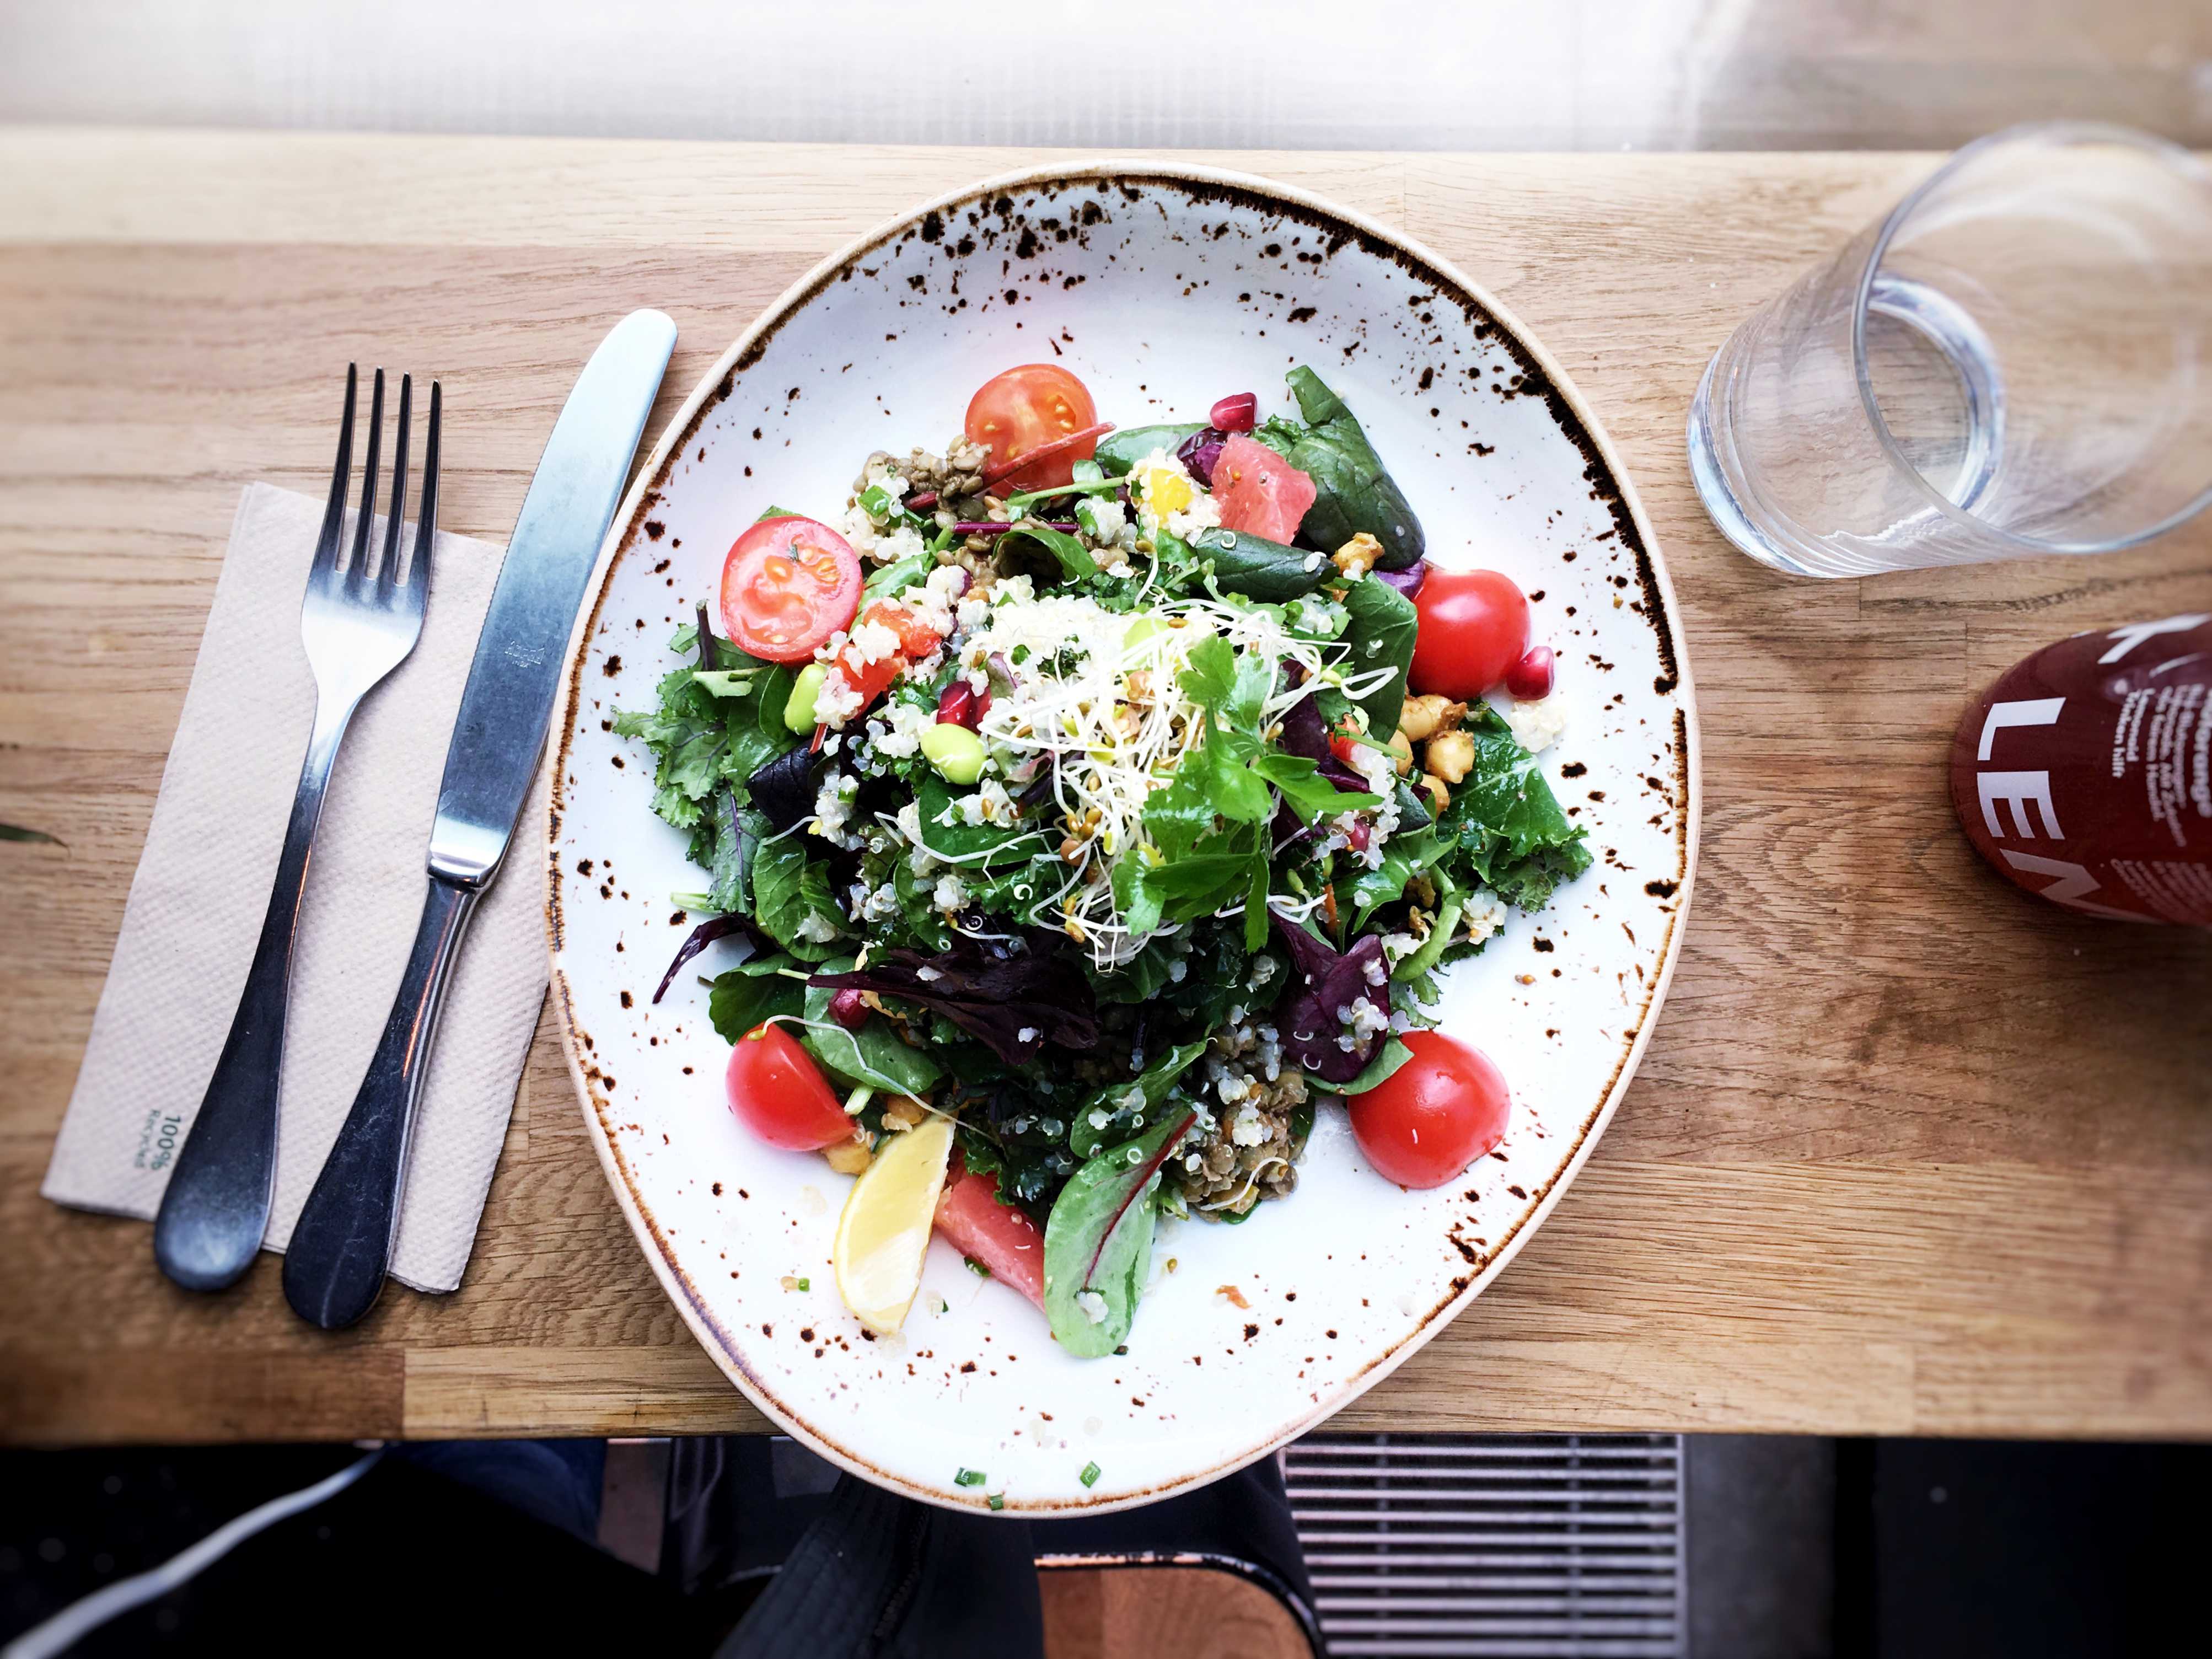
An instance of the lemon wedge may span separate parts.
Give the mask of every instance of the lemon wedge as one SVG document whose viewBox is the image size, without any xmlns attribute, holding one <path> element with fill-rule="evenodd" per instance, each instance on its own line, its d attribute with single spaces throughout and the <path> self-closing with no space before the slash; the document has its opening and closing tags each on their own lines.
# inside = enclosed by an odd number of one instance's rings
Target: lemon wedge
<svg viewBox="0 0 2212 1659">
<path fill-rule="evenodd" d="M 898 1332 L 917 1291 L 938 1201 L 946 1176 L 953 1137 L 951 1120 L 933 1115 L 910 1130 L 886 1137 L 872 1162 L 854 1183 L 841 1214 L 834 1239 L 832 1259 L 837 1288 L 847 1307 L 866 1326 L 886 1335 Z"/>
</svg>

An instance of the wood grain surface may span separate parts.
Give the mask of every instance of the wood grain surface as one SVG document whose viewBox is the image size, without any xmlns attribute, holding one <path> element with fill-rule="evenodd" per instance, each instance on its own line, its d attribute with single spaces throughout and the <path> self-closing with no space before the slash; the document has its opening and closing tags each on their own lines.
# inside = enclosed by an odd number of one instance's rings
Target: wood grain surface
<svg viewBox="0 0 2212 1659">
<path fill-rule="evenodd" d="M 1928 155 L 1462 157 L 1289 153 L 1208 157 L 1326 193 L 1422 239 L 1503 298 L 1565 364 L 1618 443 L 1657 528 L 1687 626 L 1706 749 L 1703 865 L 1680 966 L 1643 1070 L 1585 1174 L 1497 1287 L 1338 1425 L 1403 1430 L 1705 1429 L 2193 1437 L 2212 1424 L 2212 934 L 2087 921 L 2018 894 L 1974 860 L 1945 802 L 1945 744 L 1968 696 L 2031 648 L 2083 627 L 2212 606 L 2212 523 L 2127 554 L 1809 585 L 1771 575 L 1723 544 L 1696 502 L 1682 454 L 1685 410 L 1704 363 L 1735 321 L 1925 173 Z M 467 1281 L 443 1299 L 393 1290 L 362 1329 L 331 1338 L 291 1319 L 270 1258 L 222 1297 L 188 1297 L 155 1274 L 144 1225 L 58 1211 L 35 1190 L 76 1070 L 241 486 L 257 477 L 320 495 L 343 363 L 382 362 L 442 379 L 449 422 L 441 515 L 449 529 L 502 539 L 575 369 L 611 321 L 641 304 L 670 312 L 682 333 L 655 427 L 753 314 L 825 253 L 914 201 L 1050 153 L 0 129 L 0 820 L 50 831 L 64 847 L 1 842 L 0 1437 L 15 1443 L 729 1431 L 763 1425 L 687 1336 L 621 1223 L 549 1034 L 533 1049 Z"/>
</svg>

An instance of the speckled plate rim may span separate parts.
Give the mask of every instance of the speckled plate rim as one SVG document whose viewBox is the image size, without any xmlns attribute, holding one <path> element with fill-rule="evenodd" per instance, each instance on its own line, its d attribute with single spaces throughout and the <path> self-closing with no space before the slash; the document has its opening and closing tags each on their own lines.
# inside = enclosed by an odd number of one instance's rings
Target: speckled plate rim
<svg viewBox="0 0 2212 1659">
<path fill-rule="evenodd" d="M 1101 1513 L 1143 1505 L 1230 1474 L 1298 1437 L 1381 1382 L 1490 1285 L 1550 1214 L 1589 1158 L 1640 1064 L 1677 962 L 1695 883 L 1702 794 L 1701 750 L 1694 687 L 1671 580 L 1650 523 L 1609 436 L 1565 370 L 1510 309 L 1455 266 L 1413 238 L 1315 193 L 1249 173 L 1165 160 L 1124 159 L 1049 165 L 982 179 L 918 204 L 848 242 L 800 277 L 769 304 L 706 373 L 667 425 L 636 476 L 600 551 L 570 641 L 555 716 L 544 876 L 550 980 L 565 1058 L 598 1158 L 632 1232 L 679 1316 L 720 1370 L 773 1423 L 842 1469 L 917 1500 L 966 1511 L 976 1506 L 884 1469 L 815 1429 L 744 1365 L 736 1345 L 706 1308 L 621 1161 L 589 1079 L 596 1069 L 577 1018 L 565 966 L 558 848 L 563 816 L 558 776 L 567 763 L 586 655 L 616 562 L 634 541 L 664 471 L 738 368 L 751 366 L 783 323 L 825 290 L 846 267 L 935 214 L 1001 191 L 1103 181 L 1157 182 L 1237 191 L 1338 223 L 1415 265 L 1470 310 L 1486 315 L 1565 406 L 1637 532 L 1638 575 L 1658 614 L 1650 620 L 1674 676 L 1680 744 L 1678 897 L 1632 1042 L 1598 1106 L 1583 1121 L 1569 1160 L 1479 1273 L 1417 1319 L 1396 1343 L 1284 1427 L 1174 1481 L 1095 1500 L 1006 1500 L 1005 1514 Z"/>
</svg>

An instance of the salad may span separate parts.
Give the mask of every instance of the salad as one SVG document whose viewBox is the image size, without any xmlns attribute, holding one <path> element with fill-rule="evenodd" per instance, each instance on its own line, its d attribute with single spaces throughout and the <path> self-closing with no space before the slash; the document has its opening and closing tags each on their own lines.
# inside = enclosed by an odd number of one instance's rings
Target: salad
<svg viewBox="0 0 2212 1659">
<path fill-rule="evenodd" d="M 1316 1112 L 1346 1110 L 1357 1144 L 1381 1176 L 1415 1188 L 1452 1181 L 1504 1134 L 1507 1084 L 1485 1056 L 1432 1029 L 1440 971 L 1482 949 L 1513 908 L 1538 909 L 1591 860 L 1534 758 L 1562 729 L 1552 650 L 1530 644 L 1528 601 L 1504 574 L 1431 568 L 1420 522 L 1352 411 L 1309 368 L 1293 368 L 1282 409 L 1244 393 L 1216 403 L 1205 422 L 1115 429 L 1066 369 L 1026 364 L 986 383 L 945 452 L 867 456 L 836 523 L 773 507 L 734 538 L 712 605 L 676 633 L 655 708 L 620 713 L 614 728 L 653 753 L 655 812 L 687 836 L 705 885 L 677 902 L 703 915 L 659 988 L 713 939 L 742 934 L 751 954 L 711 981 L 711 1018 L 732 1047 L 725 1087 L 737 1120 L 772 1146 L 820 1152 L 853 1182 L 831 1250 L 840 1292 L 872 1329 L 896 1332 L 913 1302 L 932 1231 L 1038 1304 L 1071 1353 L 1103 1356 L 1123 1344 L 1147 1280 L 1160 1217 L 1234 1224 L 1292 1194 Z"/>
</svg>

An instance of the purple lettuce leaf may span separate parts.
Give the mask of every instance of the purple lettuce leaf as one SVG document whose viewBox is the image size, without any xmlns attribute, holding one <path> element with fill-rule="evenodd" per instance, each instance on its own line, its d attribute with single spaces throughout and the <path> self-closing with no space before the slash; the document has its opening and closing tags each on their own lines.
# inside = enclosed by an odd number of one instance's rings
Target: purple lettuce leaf
<svg viewBox="0 0 2212 1659">
<path fill-rule="evenodd" d="M 1187 473 L 1211 489 L 1213 471 L 1229 434 L 1209 427 L 1194 433 L 1179 445 L 1175 452 L 1176 458 L 1182 464 Z"/>
<path fill-rule="evenodd" d="M 1388 1007 L 1387 976 L 1380 936 L 1363 935 L 1350 950 L 1340 954 L 1322 940 L 1278 915 L 1273 919 L 1293 963 L 1287 994 L 1275 1012 L 1275 1021 L 1287 1050 L 1298 1065 L 1325 1082 L 1342 1084 L 1357 1078 L 1389 1036 L 1387 1026 L 1347 1050 L 1340 1041 L 1347 1030 L 1338 1012 L 1364 996 L 1380 1007 Z"/>
<path fill-rule="evenodd" d="M 1336 757 L 1329 745 L 1328 732 L 1316 697 L 1310 696 L 1291 707 L 1284 715 L 1278 745 L 1285 753 L 1316 761 L 1319 774 L 1346 792 L 1364 793 L 1370 787 L 1365 779 Z"/>
<path fill-rule="evenodd" d="M 939 1014 L 990 1048 L 1008 1066 L 1031 1065 L 1047 1043 L 1076 1050 L 1095 1048 L 1100 1035 L 1092 990 L 1079 966 L 1048 938 L 1018 952 L 961 938 L 951 950 L 933 957 L 908 948 L 889 951 L 859 971 L 812 976 L 812 986 L 870 991 L 915 1004 Z"/>
<path fill-rule="evenodd" d="M 732 913 L 708 918 L 695 927 L 684 941 L 650 1000 L 657 1005 L 672 983 L 679 970 L 709 945 L 733 933 L 742 933 L 750 940 L 756 952 L 772 951 L 778 948 L 758 932 L 746 917 Z"/>
</svg>

